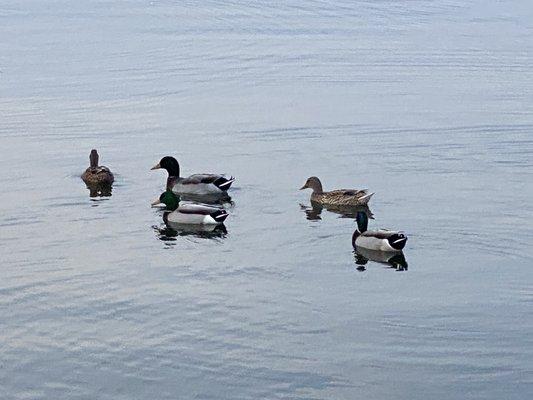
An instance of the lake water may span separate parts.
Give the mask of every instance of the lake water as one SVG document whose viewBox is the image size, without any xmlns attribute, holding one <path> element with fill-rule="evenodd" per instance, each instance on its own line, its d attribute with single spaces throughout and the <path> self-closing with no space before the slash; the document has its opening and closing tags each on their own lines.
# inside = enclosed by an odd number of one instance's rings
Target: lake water
<svg viewBox="0 0 533 400">
<path fill-rule="evenodd" d="M 2 399 L 521 399 L 533 398 L 533 4 L 529 1 L 388 0 L 364 1 L 207 2 L 177 1 L 0 1 L 0 256 L 0 390 Z M 170 232 L 150 203 L 164 189 L 165 173 L 149 170 L 164 154 L 178 157 L 183 173 L 224 172 L 236 176 L 225 234 Z M 373 190 L 371 227 L 402 228 L 410 237 L 404 252 L 408 270 L 370 261 L 363 266 L 350 245 L 355 221 L 327 211 L 308 220 L 309 193 L 297 191 L 311 174 L 321 177 L 325 188 L 364 187 Z M 99 149 L 101 163 L 116 172 L 112 197 L 92 198 L 80 178 L 92 147 Z"/>
</svg>

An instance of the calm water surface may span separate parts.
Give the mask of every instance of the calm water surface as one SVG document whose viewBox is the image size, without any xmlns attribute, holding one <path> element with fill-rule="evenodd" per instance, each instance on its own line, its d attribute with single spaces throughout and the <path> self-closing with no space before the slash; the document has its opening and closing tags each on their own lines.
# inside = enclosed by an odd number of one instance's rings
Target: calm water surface
<svg viewBox="0 0 533 400">
<path fill-rule="evenodd" d="M 4 1 L 0 2 L 0 253 L 0 398 L 7 399 L 524 399 L 533 397 L 533 205 L 533 5 L 528 1 L 288 1 L 270 5 L 259 2 L 120 1 Z M 148 169 L 166 154 L 178 156 L 184 173 L 223 172 L 237 176 L 225 233 L 171 232 L 163 224 L 161 213 L 148 206 L 164 187 L 164 173 Z M 309 193 L 297 191 L 309 175 L 320 175 L 326 188 L 367 187 L 374 191 L 371 226 L 404 229 L 410 237 L 405 252 L 407 271 L 371 261 L 361 268 L 350 244 L 355 221 L 324 210 L 318 219 L 308 219 Z M 80 178 L 92 147 L 99 148 L 102 163 L 117 173 L 112 197 L 91 199 Z"/>
</svg>

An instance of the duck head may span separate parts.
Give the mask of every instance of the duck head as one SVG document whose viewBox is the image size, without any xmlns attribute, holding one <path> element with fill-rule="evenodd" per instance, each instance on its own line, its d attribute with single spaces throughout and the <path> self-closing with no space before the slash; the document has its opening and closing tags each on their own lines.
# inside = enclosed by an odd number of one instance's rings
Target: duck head
<svg viewBox="0 0 533 400">
<path fill-rule="evenodd" d="M 161 204 L 165 204 L 167 209 L 167 210 L 172 211 L 176 210 L 178 208 L 180 199 L 175 193 L 170 190 L 167 190 L 160 195 L 159 199 L 158 199 L 151 203 L 152 207 Z"/>
<path fill-rule="evenodd" d="M 368 216 L 366 212 L 362 211 L 358 211 L 356 215 L 356 220 L 358 227 L 354 232 L 352 236 L 352 245 L 355 249 L 356 247 L 356 240 L 361 234 L 367 230 L 368 224 Z"/>
<path fill-rule="evenodd" d="M 299 190 L 303 190 L 309 188 L 313 190 L 313 193 L 322 193 L 323 191 L 322 185 L 321 182 L 318 177 L 313 176 L 313 177 L 308 178 L 306 182 Z"/>
<path fill-rule="evenodd" d="M 92 149 L 89 157 L 90 163 L 90 168 L 94 168 L 98 167 L 99 160 L 99 156 L 97 151 L 96 149 Z"/>
<path fill-rule="evenodd" d="M 362 233 L 366 231 L 368 227 L 368 215 L 363 211 L 358 211 L 356 217 L 356 221 L 358 226 L 358 230 Z"/>
<path fill-rule="evenodd" d="M 168 156 L 164 156 L 156 165 L 151 168 L 151 170 L 160 169 L 164 169 L 168 172 L 169 176 L 179 177 L 180 173 L 180 167 L 178 162 L 174 157 Z"/>
</svg>

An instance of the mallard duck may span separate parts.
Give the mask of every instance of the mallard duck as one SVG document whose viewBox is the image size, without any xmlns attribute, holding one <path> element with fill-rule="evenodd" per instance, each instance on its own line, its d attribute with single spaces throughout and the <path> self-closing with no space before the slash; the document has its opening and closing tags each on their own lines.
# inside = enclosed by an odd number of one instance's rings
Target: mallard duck
<svg viewBox="0 0 533 400">
<path fill-rule="evenodd" d="M 178 194 L 207 195 L 225 194 L 235 179 L 234 177 L 226 178 L 225 176 L 217 174 L 195 174 L 188 177 L 180 177 L 180 167 L 178 161 L 173 157 L 167 156 L 162 158 L 158 164 L 151 168 L 152 170 L 159 169 L 165 169 L 168 173 L 167 184 L 167 188 Z"/>
<path fill-rule="evenodd" d="M 98 165 L 99 157 L 98 153 L 96 149 L 92 149 L 89 157 L 90 165 L 81 176 L 82 180 L 88 185 L 111 185 L 114 181 L 114 177 L 111 171 L 107 167 Z"/>
<path fill-rule="evenodd" d="M 400 252 L 406 244 L 407 238 L 403 232 L 387 230 L 383 229 L 375 231 L 367 231 L 368 222 L 368 218 L 365 212 L 359 211 L 356 218 L 358 229 L 353 233 L 352 240 L 352 244 L 354 248 L 363 248 L 371 250 L 375 250 L 385 252 Z"/>
<path fill-rule="evenodd" d="M 310 177 L 300 189 L 301 190 L 309 188 L 313 190 L 311 197 L 311 201 L 325 206 L 327 205 L 348 206 L 359 206 L 367 204 L 374 193 L 370 193 L 367 189 L 362 190 L 352 189 L 343 189 L 324 192 L 322 186 L 321 181 L 316 177 Z"/>
<path fill-rule="evenodd" d="M 158 200 L 152 202 L 152 206 L 160 204 L 165 204 L 168 211 L 164 216 L 164 220 L 169 223 L 186 224 L 192 225 L 196 224 L 200 225 L 205 224 L 222 224 L 228 216 L 228 214 L 225 209 L 218 207 L 190 203 L 180 205 L 180 199 L 172 190 L 168 189 L 163 193 L 161 194 Z"/>
</svg>

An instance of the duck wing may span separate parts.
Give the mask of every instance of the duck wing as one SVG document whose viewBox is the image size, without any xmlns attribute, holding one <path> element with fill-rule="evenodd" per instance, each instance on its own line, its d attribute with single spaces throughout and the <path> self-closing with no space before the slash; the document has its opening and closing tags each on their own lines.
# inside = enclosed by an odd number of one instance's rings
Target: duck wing
<svg viewBox="0 0 533 400">
<path fill-rule="evenodd" d="M 89 174 L 89 173 L 93 174 L 110 173 L 111 173 L 110 169 L 108 167 L 102 166 L 98 166 L 94 167 L 88 167 L 85 172 L 85 173 Z"/>
<path fill-rule="evenodd" d="M 235 179 L 234 177 L 227 178 L 223 175 L 217 174 L 195 174 L 188 177 L 182 178 L 178 181 L 182 184 L 187 185 L 212 184 L 216 186 L 221 190 L 227 190 L 231 185 Z"/>
<path fill-rule="evenodd" d="M 213 174 L 195 174 L 188 177 L 185 177 L 180 179 L 180 183 L 185 185 L 188 184 L 207 184 L 214 183 L 217 179 L 221 177 L 221 175 Z"/>
<path fill-rule="evenodd" d="M 369 193 L 367 189 L 358 190 L 356 189 L 340 189 L 333 192 L 338 192 L 340 196 L 341 195 L 343 196 L 358 197 L 362 197 L 368 194 Z"/>
<path fill-rule="evenodd" d="M 402 232 L 397 231 L 393 231 L 385 229 L 379 229 L 381 230 L 370 231 L 366 231 L 361 234 L 361 236 L 369 237 L 373 237 L 379 239 L 386 239 L 397 236 L 398 235 L 402 233 Z"/>
<path fill-rule="evenodd" d="M 185 204 L 179 206 L 177 210 L 179 216 L 181 214 L 181 221 L 173 221 L 175 222 L 209 224 L 218 224 L 223 223 L 228 216 L 229 215 L 226 210 L 222 208 L 196 204 Z"/>
<path fill-rule="evenodd" d="M 180 213 L 187 214 L 194 214 L 209 215 L 215 212 L 223 210 L 223 208 L 204 205 L 194 204 L 184 204 L 179 206 L 178 210 Z"/>
<path fill-rule="evenodd" d="M 352 205 L 366 205 L 374 193 L 370 192 L 366 189 L 361 190 L 353 189 L 341 189 L 323 193 L 327 198 L 331 199 L 331 202 L 339 204 Z"/>
<path fill-rule="evenodd" d="M 111 171 L 107 167 L 103 166 L 98 166 L 94 167 L 88 167 L 81 177 L 86 184 L 98 184 L 109 185 L 114 182 L 114 176 Z"/>
</svg>

